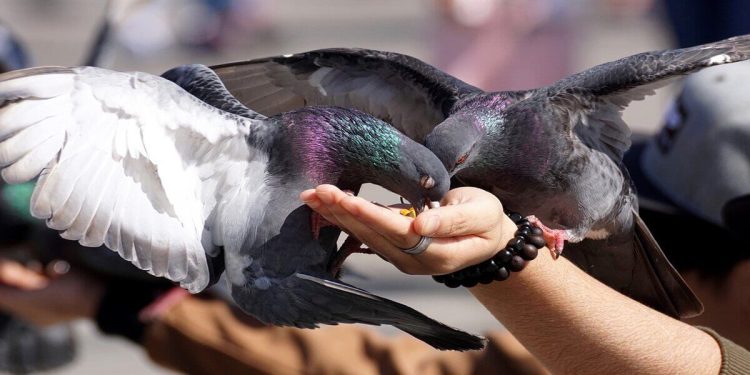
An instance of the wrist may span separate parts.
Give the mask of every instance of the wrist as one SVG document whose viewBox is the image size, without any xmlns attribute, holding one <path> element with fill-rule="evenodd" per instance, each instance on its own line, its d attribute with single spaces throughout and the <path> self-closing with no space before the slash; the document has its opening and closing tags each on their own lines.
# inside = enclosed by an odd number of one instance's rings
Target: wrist
<svg viewBox="0 0 750 375">
<path fill-rule="evenodd" d="M 494 281 L 503 281 L 508 279 L 512 273 L 520 272 L 525 268 L 527 263 L 535 259 L 538 255 L 539 250 L 545 246 L 545 241 L 542 230 L 518 213 L 507 213 L 501 217 L 508 219 L 503 222 L 498 223 L 502 237 L 510 238 L 503 247 L 490 258 L 476 264 L 448 274 L 432 276 L 434 280 L 451 288 L 462 286 L 470 288 L 480 284 L 488 284 Z"/>
</svg>

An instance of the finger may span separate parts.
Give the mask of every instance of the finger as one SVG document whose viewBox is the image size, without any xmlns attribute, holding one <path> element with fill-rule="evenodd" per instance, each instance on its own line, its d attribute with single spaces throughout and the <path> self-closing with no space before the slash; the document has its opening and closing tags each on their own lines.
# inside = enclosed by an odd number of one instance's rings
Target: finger
<svg viewBox="0 0 750 375">
<path fill-rule="evenodd" d="M 342 201 L 356 198 L 345 194 L 338 189 L 332 186 L 325 186 L 321 185 L 316 189 L 322 201 L 326 203 L 330 212 L 346 231 L 357 238 L 392 263 L 396 264 L 400 269 L 409 268 L 413 268 L 420 265 L 418 261 L 409 255 L 404 253 L 388 239 L 361 220 L 356 210 L 354 214 L 342 206 Z M 356 203 L 367 204 L 366 210 L 375 210 L 390 213 L 389 209 L 361 200 Z M 407 220 L 405 224 L 406 230 L 408 230 L 410 223 L 407 218 L 401 217 Z M 419 235 L 413 235 L 414 239 L 413 244 L 419 240 Z"/>
<path fill-rule="evenodd" d="M 417 216 L 414 223 L 414 229 L 418 234 L 433 237 L 450 237 L 468 235 L 476 235 L 483 236 L 497 226 L 502 216 L 502 207 L 497 199 L 487 194 L 488 198 L 478 199 L 470 199 L 428 210 Z"/>
<path fill-rule="evenodd" d="M 17 288 L 27 290 L 34 290 L 46 287 L 48 283 L 48 279 L 42 275 L 33 271 L 14 261 L 4 259 L 0 261 L 0 283 Z"/>
<path fill-rule="evenodd" d="M 420 240 L 420 236 L 412 228 L 413 219 L 402 215 L 394 210 L 374 204 L 358 197 L 349 196 L 343 198 L 340 202 L 340 206 L 356 219 L 368 227 L 387 239 L 395 246 L 401 248 L 409 248 L 415 245 Z"/>
<path fill-rule="evenodd" d="M 493 256 L 498 251 L 498 234 L 493 232 L 489 233 L 487 238 L 473 235 L 434 239 L 425 252 L 415 255 L 403 253 L 403 248 L 411 247 L 420 240 L 420 236 L 413 231 L 410 224 L 412 220 L 389 210 L 377 206 L 360 198 L 348 196 L 337 196 L 339 205 L 348 213 L 341 213 L 339 208 L 330 208 L 335 215 L 351 228 L 351 232 L 393 263 L 412 274 L 424 274 L 447 273 L 481 262 Z M 350 215 L 356 225 L 349 224 L 349 219 L 343 218 L 346 214 Z"/>
</svg>

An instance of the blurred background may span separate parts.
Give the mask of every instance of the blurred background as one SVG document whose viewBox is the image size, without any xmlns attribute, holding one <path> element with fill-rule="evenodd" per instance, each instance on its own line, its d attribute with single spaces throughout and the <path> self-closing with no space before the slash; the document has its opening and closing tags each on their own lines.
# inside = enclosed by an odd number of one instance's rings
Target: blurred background
<svg viewBox="0 0 750 375">
<path fill-rule="evenodd" d="M 684 33 L 678 38 L 669 22 L 668 3 L 661 0 L 424 0 L 413 1 L 393 0 L 364 1 L 330 0 L 304 1 L 282 0 L 192 0 L 112 1 L 110 9 L 100 0 L 0 0 L 0 19 L 18 38 L 28 53 L 31 65 L 81 65 L 86 59 L 106 18 L 112 21 L 104 52 L 96 63 L 117 70 L 137 70 L 157 74 L 177 65 L 188 63 L 202 63 L 208 65 L 328 47 L 360 47 L 393 51 L 413 55 L 485 90 L 520 89 L 542 86 L 579 70 L 639 52 L 676 47 L 679 41 L 691 43 Z M 355 256 L 350 263 L 350 281 L 361 287 L 409 305 L 445 323 L 474 332 L 500 327 L 464 290 L 448 290 L 425 277 L 409 277 L 402 275 L 385 262 L 365 256 Z M 55 374 L 134 373 L 166 373 L 170 372 L 150 363 L 141 349 L 124 340 L 103 336 L 87 321 L 74 325 L 78 352 L 73 363 L 50 372 Z M 675 87 L 668 87 L 642 102 L 635 102 L 625 111 L 625 120 L 639 135 L 656 132 Z M 369 186 L 362 194 L 382 203 L 393 203 L 397 198 Z"/>
</svg>

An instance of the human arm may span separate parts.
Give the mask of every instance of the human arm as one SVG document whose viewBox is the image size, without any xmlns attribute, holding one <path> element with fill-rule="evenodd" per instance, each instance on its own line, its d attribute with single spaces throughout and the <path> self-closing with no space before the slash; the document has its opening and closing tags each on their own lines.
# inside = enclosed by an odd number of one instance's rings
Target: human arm
<svg viewBox="0 0 750 375">
<path fill-rule="evenodd" d="M 722 365 L 719 345 L 711 336 L 700 330 L 650 309 L 612 290 L 586 274 L 564 258 L 554 260 L 545 249 L 520 272 L 512 274 L 509 280 L 474 287 L 470 290 L 478 300 L 554 373 L 598 374 L 605 373 L 718 373 Z M 478 189 L 464 188 L 452 190 L 442 202 L 442 207 L 422 213 L 413 221 L 362 199 L 344 193 L 332 186 L 325 185 L 303 192 L 301 199 L 329 220 L 343 227 L 366 243 L 401 270 L 411 274 L 442 274 L 452 272 L 489 258 L 514 235 L 515 225 L 502 214 L 502 206 L 493 195 Z M 398 247 L 407 248 L 417 242 L 421 234 L 437 238 L 425 253 L 414 256 L 402 253 Z"/>
</svg>

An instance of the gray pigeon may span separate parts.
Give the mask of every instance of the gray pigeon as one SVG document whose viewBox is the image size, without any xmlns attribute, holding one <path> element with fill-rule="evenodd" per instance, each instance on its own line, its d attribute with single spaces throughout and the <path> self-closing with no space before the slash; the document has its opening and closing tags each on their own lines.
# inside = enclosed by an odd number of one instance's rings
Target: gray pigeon
<svg viewBox="0 0 750 375">
<path fill-rule="evenodd" d="M 339 228 L 327 227 L 313 233 L 311 211 L 297 199 L 300 192 L 324 182 L 355 190 L 364 182 L 375 183 L 397 192 L 419 207 L 440 199 L 449 187 L 449 175 L 437 156 L 381 120 L 352 109 L 326 107 L 304 108 L 269 118 L 250 111 L 232 98 L 209 68 L 200 66 L 186 66 L 164 74 L 191 92 L 163 78 L 143 73 L 122 73 L 96 68 L 42 67 L 0 74 L 0 163 L 4 180 L 16 184 L 39 176 L 31 200 L 31 212 L 65 237 L 87 246 L 105 245 L 140 268 L 174 281 L 193 292 L 202 291 L 222 269 L 220 260 L 222 251 L 233 298 L 240 307 L 265 323 L 310 328 L 319 324 L 358 323 L 393 325 L 440 349 L 479 349 L 483 339 L 448 327 L 409 308 L 334 279 L 326 269 L 335 252 Z"/>
<path fill-rule="evenodd" d="M 743 36 L 688 49 L 643 53 L 598 66 L 563 79 L 548 87 L 518 92 L 486 92 L 465 83 L 415 58 L 395 53 L 356 49 L 328 49 L 222 65 L 213 67 L 230 92 L 244 104 L 263 114 L 270 115 L 306 105 L 334 105 L 357 108 L 387 121 L 434 152 L 459 183 L 483 188 L 496 194 L 509 209 L 533 215 L 546 225 L 545 234 L 550 248 L 559 254 L 566 239 L 571 248 L 563 254 L 590 274 L 619 291 L 670 315 L 685 317 L 699 315 L 703 307 L 666 258 L 638 216 L 636 194 L 621 160 L 630 143 L 630 132 L 620 114 L 630 101 L 640 99 L 679 76 L 710 66 L 747 59 L 750 51 L 750 36 Z"/>
</svg>

